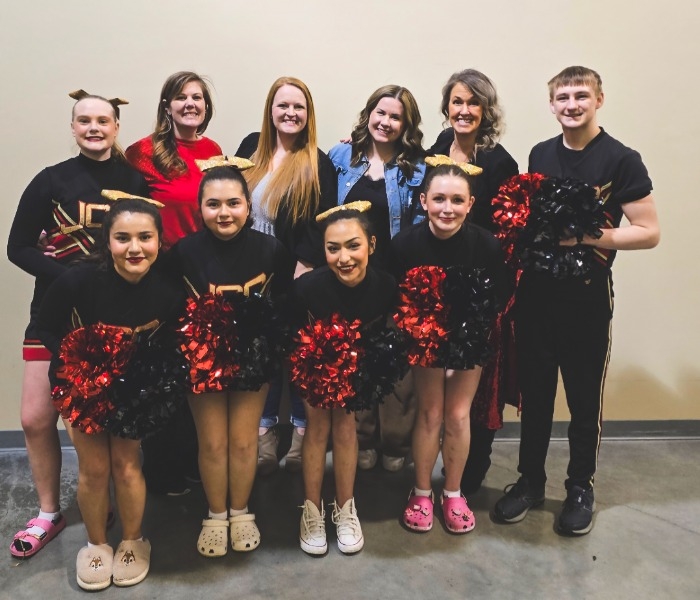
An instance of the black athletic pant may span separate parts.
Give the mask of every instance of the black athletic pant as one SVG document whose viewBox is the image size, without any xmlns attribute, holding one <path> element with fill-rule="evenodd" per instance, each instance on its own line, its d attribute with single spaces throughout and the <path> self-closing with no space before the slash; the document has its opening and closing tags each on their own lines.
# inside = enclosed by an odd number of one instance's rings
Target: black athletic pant
<svg viewBox="0 0 700 600">
<path fill-rule="evenodd" d="M 584 487 L 592 485 L 597 463 L 602 421 L 603 386 L 609 357 L 612 310 L 612 285 L 608 271 L 595 266 L 587 277 L 558 281 L 543 273 L 523 273 L 516 294 L 515 331 L 519 382 L 522 398 L 521 440 L 518 471 L 538 487 L 546 482 L 545 463 L 551 432 L 558 376 L 561 372 L 571 419 L 568 431 L 570 454 L 566 484 L 567 490 L 573 485 Z"/>
</svg>

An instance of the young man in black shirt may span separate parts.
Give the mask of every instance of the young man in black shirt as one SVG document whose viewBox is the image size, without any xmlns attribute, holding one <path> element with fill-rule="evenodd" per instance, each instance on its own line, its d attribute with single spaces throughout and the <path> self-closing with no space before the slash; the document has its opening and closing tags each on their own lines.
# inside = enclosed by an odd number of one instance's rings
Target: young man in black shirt
<svg viewBox="0 0 700 600">
<path fill-rule="evenodd" d="M 522 395 L 522 418 L 519 466 L 520 478 L 495 505 L 494 516 L 499 522 L 514 523 L 523 519 L 529 509 L 543 503 L 546 477 L 545 463 L 551 432 L 558 373 L 561 369 L 571 420 L 568 432 L 570 453 L 566 484 L 567 498 L 557 522 L 557 531 L 570 535 L 584 535 L 592 529 L 594 508 L 593 484 L 601 435 L 603 386 L 609 358 L 612 311 L 612 287 L 611 268 L 616 251 L 652 248 L 659 242 L 659 228 L 650 179 L 638 153 L 614 139 L 597 124 L 597 111 L 604 103 L 601 77 L 591 69 L 575 66 L 566 68 L 549 82 L 550 108 L 562 127 L 562 134 L 534 146 L 529 157 L 529 172 L 558 177 L 572 177 L 593 186 L 604 205 L 607 223 L 600 238 L 585 237 L 580 243 L 594 247 L 593 268 L 582 277 L 555 279 L 548 274 L 525 269 L 520 280 L 516 297 L 516 319 L 515 328 L 519 378 Z M 561 244 L 573 246 L 580 242 L 573 238 Z M 629 222 L 629 226 L 620 227 L 623 214 Z"/>
</svg>

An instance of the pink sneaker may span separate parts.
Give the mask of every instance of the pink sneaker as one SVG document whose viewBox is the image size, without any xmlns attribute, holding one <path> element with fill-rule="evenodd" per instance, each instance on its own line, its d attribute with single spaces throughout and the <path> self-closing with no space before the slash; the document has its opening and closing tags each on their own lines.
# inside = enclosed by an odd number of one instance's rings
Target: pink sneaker
<svg viewBox="0 0 700 600">
<path fill-rule="evenodd" d="M 420 532 L 426 532 L 431 530 L 433 523 L 433 513 L 434 497 L 432 493 L 430 497 L 420 496 L 415 495 L 412 490 L 403 514 L 403 522 L 409 529 Z"/>
<path fill-rule="evenodd" d="M 442 494 L 441 501 L 445 524 L 446 528 L 451 532 L 457 534 L 467 533 L 475 528 L 475 518 L 472 511 L 468 507 L 466 499 L 463 495 L 453 498 L 446 497 Z"/>
</svg>

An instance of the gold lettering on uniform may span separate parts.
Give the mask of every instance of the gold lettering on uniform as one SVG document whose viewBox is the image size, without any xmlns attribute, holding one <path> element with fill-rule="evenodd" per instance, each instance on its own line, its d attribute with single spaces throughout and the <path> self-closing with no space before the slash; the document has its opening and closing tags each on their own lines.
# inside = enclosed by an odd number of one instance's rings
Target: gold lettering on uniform
<svg viewBox="0 0 700 600">
<path fill-rule="evenodd" d="M 264 285 L 267 280 L 265 273 L 262 273 L 246 282 L 243 286 L 239 285 L 217 285 L 210 283 L 209 286 L 209 293 L 220 294 L 230 292 L 242 293 L 246 296 L 249 296 L 251 288 L 257 285 Z"/>
<path fill-rule="evenodd" d="M 101 204 L 89 204 L 79 200 L 79 216 L 78 223 L 71 225 L 60 224 L 61 233 L 65 234 L 69 234 L 84 228 L 98 228 L 102 225 L 93 221 L 92 212 L 97 211 L 107 212 L 109 209 L 109 205 Z"/>
<path fill-rule="evenodd" d="M 595 186 L 594 188 L 596 192 L 596 196 L 604 205 L 610 197 L 611 193 L 612 181 L 602 186 Z"/>
<path fill-rule="evenodd" d="M 110 205 L 86 204 L 85 209 L 84 216 L 85 214 L 84 222 L 84 226 L 90 228 L 97 228 L 101 227 L 101 222 L 97 222 L 93 221 L 93 211 L 98 212 L 104 213 L 110 210 Z"/>
</svg>

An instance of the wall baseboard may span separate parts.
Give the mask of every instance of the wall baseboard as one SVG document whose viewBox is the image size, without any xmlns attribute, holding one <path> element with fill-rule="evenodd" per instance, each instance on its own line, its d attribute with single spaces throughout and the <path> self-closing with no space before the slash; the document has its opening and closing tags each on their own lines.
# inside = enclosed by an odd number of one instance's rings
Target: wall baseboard
<svg viewBox="0 0 700 600">
<path fill-rule="evenodd" d="M 700 438 L 700 420 L 651 420 L 647 421 L 608 421 L 603 424 L 603 439 L 677 439 Z M 0 449 L 23 449 L 25 445 L 23 432 L 18 430 L 0 431 Z M 502 430 L 497 433 L 496 440 L 518 440 L 520 436 L 520 422 L 505 422 Z M 558 421 L 553 423 L 552 434 L 552 439 L 567 439 L 568 422 Z M 66 430 L 59 430 L 59 435 L 62 446 L 67 447 L 73 446 Z M 286 427 L 286 423 L 280 427 Z"/>
</svg>

